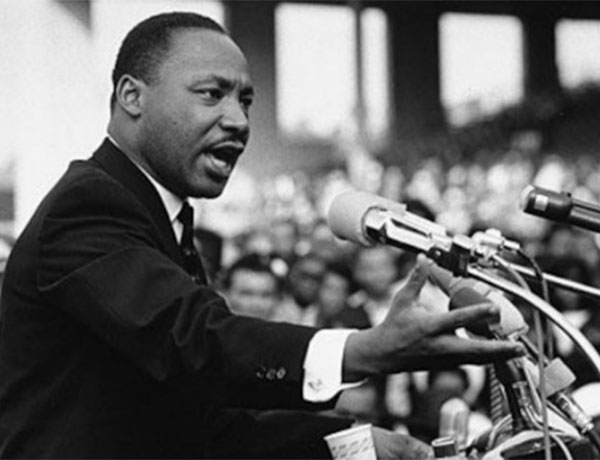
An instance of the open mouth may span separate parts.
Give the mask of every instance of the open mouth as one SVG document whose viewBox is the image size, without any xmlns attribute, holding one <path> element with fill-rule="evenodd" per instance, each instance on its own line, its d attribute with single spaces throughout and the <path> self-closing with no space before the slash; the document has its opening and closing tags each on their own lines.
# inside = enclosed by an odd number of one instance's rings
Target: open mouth
<svg viewBox="0 0 600 460">
<path fill-rule="evenodd" d="M 213 148 L 205 153 L 206 157 L 208 160 L 209 172 L 211 176 L 217 179 L 228 179 L 232 172 L 238 158 L 242 151 L 241 148 L 230 146 L 221 146 L 223 147 Z"/>
</svg>

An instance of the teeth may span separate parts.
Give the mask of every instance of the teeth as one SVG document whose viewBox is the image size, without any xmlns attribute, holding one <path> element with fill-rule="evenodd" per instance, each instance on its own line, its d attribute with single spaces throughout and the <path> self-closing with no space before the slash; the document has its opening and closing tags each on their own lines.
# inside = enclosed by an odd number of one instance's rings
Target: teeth
<svg viewBox="0 0 600 460">
<path fill-rule="evenodd" d="M 220 174 L 228 174 L 231 170 L 231 163 L 224 158 L 213 152 L 211 152 L 210 155 L 211 162 L 216 171 L 220 171 Z"/>
<path fill-rule="evenodd" d="M 225 160 L 218 158 L 220 157 L 214 156 L 213 155 L 213 160 L 215 164 L 219 166 L 224 168 L 228 166 L 230 164 Z"/>
</svg>

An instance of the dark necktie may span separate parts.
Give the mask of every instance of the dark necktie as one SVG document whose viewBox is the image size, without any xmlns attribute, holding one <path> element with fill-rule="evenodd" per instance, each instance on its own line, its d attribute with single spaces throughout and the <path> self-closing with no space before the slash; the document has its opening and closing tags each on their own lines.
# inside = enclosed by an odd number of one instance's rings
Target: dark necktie
<svg viewBox="0 0 600 460">
<path fill-rule="evenodd" d="M 206 284 L 206 278 L 199 255 L 194 244 L 193 225 L 193 208 L 188 202 L 184 202 L 181 210 L 177 217 L 177 219 L 183 224 L 183 229 L 180 244 L 183 256 L 185 270 L 190 274 L 196 283 L 201 284 Z"/>
</svg>

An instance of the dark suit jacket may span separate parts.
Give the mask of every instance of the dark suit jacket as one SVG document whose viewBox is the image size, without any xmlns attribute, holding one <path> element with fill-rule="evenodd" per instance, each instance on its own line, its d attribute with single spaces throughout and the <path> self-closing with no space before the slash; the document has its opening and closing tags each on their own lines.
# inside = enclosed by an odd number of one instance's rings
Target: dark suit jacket
<svg viewBox="0 0 600 460">
<path fill-rule="evenodd" d="M 138 168 L 107 140 L 88 161 L 76 161 L 44 199 L 16 243 L 7 266 L 2 293 L 0 328 L 0 454 L 5 457 L 92 457 L 115 458 L 201 457 L 210 454 L 243 456 L 244 442 L 251 443 L 252 434 L 270 435 L 254 412 L 219 411 L 220 407 L 315 409 L 301 398 L 302 367 L 307 345 L 316 330 L 293 325 L 272 323 L 231 315 L 223 299 L 212 288 L 196 285 L 182 267 L 182 258 L 165 210 L 157 192 Z M 209 441 L 223 435 L 222 429 L 230 429 L 232 450 L 214 451 Z M 323 419 L 319 435 L 346 427 L 348 420 Z M 281 456 L 285 451 L 281 436 L 268 440 L 283 449 L 271 454 Z M 316 430 L 307 428 L 314 443 Z M 249 453 L 258 446 L 248 446 Z"/>
</svg>

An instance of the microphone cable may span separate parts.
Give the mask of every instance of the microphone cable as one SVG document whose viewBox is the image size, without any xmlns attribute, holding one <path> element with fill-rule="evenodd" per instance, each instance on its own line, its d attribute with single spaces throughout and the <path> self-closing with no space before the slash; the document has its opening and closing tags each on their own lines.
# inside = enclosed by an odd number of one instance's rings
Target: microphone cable
<svg viewBox="0 0 600 460">
<path fill-rule="evenodd" d="M 545 346 L 543 330 L 551 331 L 551 326 L 548 319 L 545 322 L 545 329 L 542 324 L 541 313 L 537 310 L 533 311 L 534 321 L 537 344 L 539 355 L 537 359 L 540 383 L 539 387 L 540 391 L 543 432 L 544 434 L 544 448 L 546 459 L 551 460 L 550 432 L 548 418 L 548 404 L 546 387 L 545 364 L 553 355 L 553 348 L 552 333 L 548 334 Z M 549 293 L 548 284 L 544 277 L 541 268 L 535 259 L 527 254 L 520 247 L 516 252 L 529 263 L 541 285 L 543 299 L 549 304 Z"/>
<path fill-rule="evenodd" d="M 535 259 L 526 253 L 520 248 L 516 251 L 531 267 L 533 269 L 536 279 L 540 283 L 542 299 L 546 302 L 550 303 L 549 287 L 547 281 L 541 268 Z M 551 328 L 548 320 L 546 320 L 546 329 L 548 332 L 546 346 L 546 355 L 552 360 L 554 353 L 554 344 L 552 340 Z"/>
<path fill-rule="evenodd" d="M 545 459 L 551 460 L 550 432 L 548 418 L 548 406 L 544 366 L 548 362 L 548 358 L 544 351 L 543 336 L 544 338 L 540 311 L 534 310 L 534 326 L 537 342 L 537 353 L 533 353 L 535 358 L 537 354 L 537 361 L 539 373 L 539 385 L 541 404 L 541 414 L 542 418 Z M 492 260 L 511 275 L 522 288 L 531 291 L 529 286 L 522 276 L 513 269 L 504 259 L 497 255 L 492 255 Z M 545 301 L 548 296 L 548 290 L 547 283 L 543 278 L 539 265 L 520 248 L 516 252 L 530 262 L 537 276 L 542 283 Z M 535 349 L 528 340 L 522 340 L 530 350 Z"/>
</svg>

